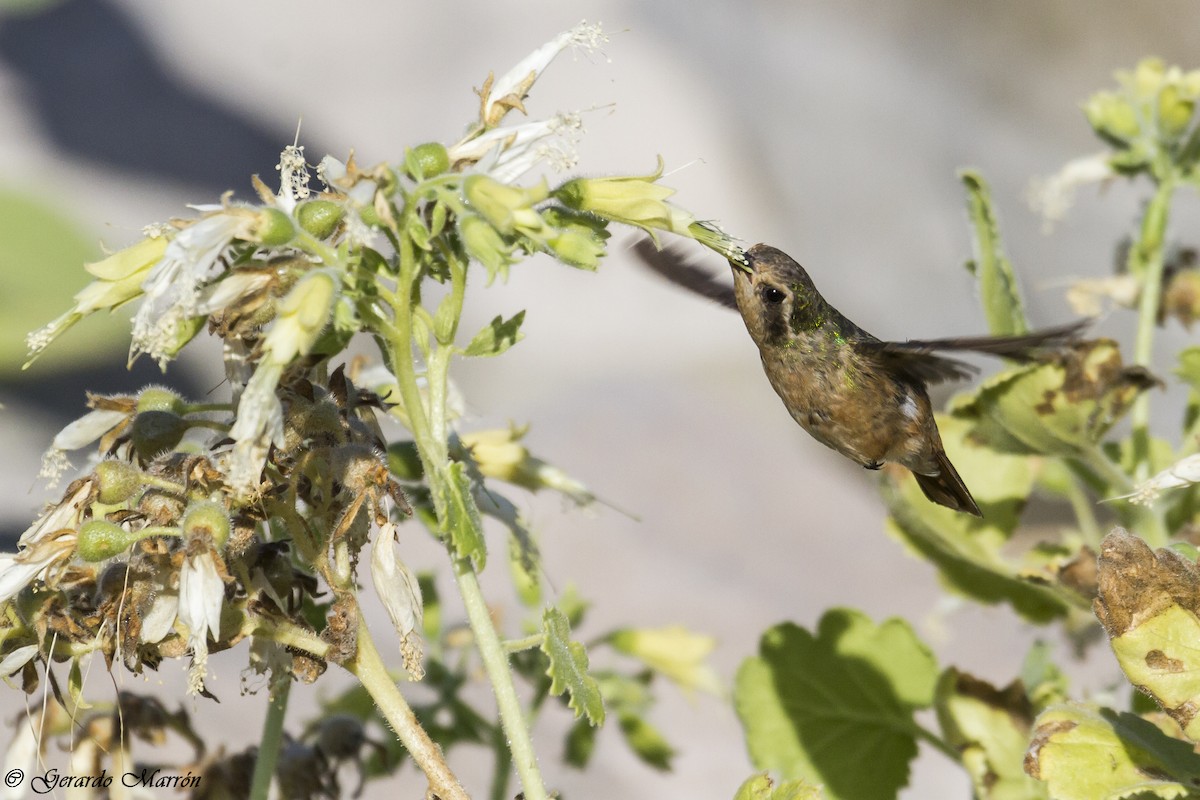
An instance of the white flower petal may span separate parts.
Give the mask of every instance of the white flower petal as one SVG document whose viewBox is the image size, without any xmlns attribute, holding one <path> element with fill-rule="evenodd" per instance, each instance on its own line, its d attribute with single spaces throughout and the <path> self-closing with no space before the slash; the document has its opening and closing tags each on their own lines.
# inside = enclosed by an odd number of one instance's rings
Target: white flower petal
<svg viewBox="0 0 1200 800">
<path fill-rule="evenodd" d="M 1200 482 L 1200 454 L 1184 458 L 1172 466 L 1138 485 L 1133 493 L 1125 496 L 1134 504 L 1147 505 L 1157 499 L 1161 492 L 1168 489 L 1179 488 Z"/>
<path fill-rule="evenodd" d="M 27 645 L 16 649 L 0 661 L 0 677 L 6 677 L 12 675 L 23 667 L 38 653 L 38 645 Z"/>
<path fill-rule="evenodd" d="M 148 612 L 143 615 L 140 636 L 141 641 L 148 644 L 156 644 L 162 641 L 172 630 L 179 611 L 179 598 L 177 594 L 163 592 L 157 595 Z"/>
<path fill-rule="evenodd" d="M 1036 179 L 1031 183 L 1027 198 L 1031 209 L 1043 217 L 1043 228 L 1049 233 L 1054 224 L 1062 219 L 1073 204 L 1076 188 L 1089 183 L 1099 182 L 1115 177 L 1115 173 L 1109 163 L 1107 153 L 1103 152 L 1075 159 L 1069 162 L 1056 174 L 1047 178 Z"/>
<path fill-rule="evenodd" d="M 379 596 L 400 639 L 400 648 L 405 668 L 415 680 L 420 680 L 425 673 L 421 663 L 423 652 L 421 636 L 423 620 L 423 604 L 419 582 L 404 563 L 398 558 L 395 550 L 397 529 L 394 523 L 388 522 L 381 527 L 372 546 L 371 561 L 372 580 Z"/>
</svg>

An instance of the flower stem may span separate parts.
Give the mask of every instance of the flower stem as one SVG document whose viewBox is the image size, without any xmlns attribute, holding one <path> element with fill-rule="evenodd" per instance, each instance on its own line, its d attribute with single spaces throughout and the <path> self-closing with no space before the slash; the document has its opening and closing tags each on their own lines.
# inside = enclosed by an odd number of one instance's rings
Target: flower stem
<svg viewBox="0 0 1200 800">
<path fill-rule="evenodd" d="M 1142 281 L 1138 312 L 1139 317 L 1134 350 L 1134 364 L 1149 368 L 1152 362 L 1154 336 L 1161 298 L 1164 263 L 1164 243 L 1171 198 L 1175 188 L 1175 180 L 1169 176 L 1161 181 L 1145 209 L 1138 238 L 1131 249 L 1128 264 L 1129 272 Z M 1150 474 L 1150 417 L 1149 394 L 1143 393 L 1136 398 L 1131 413 L 1133 455 L 1133 480 L 1139 482 L 1147 479 Z"/>
<path fill-rule="evenodd" d="M 356 654 L 354 659 L 343 666 L 357 677 L 412 758 L 428 779 L 431 793 L 441 800 L 470 800 L 468 795 L 446 763 L 441 750 L 429 737 L 388 672 L 375 646 L 365 622 L 360 615 Z"/>
<path fill-rule="evenodd" d="M 515 687 L 504 647 L 493 624 L 470 559 L 455 559 L 455 576 L 484 666 L 494 690 L 501 722 L 517 773 L 520 777 L 526 800 L 545 800 L 549 797 L 543 784 L 528 728 Z"/>
<path fill-rule="evenodd" d="M 250 796 L 251 800 L 267 800 L 271 782 L 281 746 L 283 733 L 283 722 L 287 707 L 291 684 L 291 676 L 287 671 L 281 670 L 278 673 L 272 670 L 267 711 L 254 769 Z"/>
</svg>

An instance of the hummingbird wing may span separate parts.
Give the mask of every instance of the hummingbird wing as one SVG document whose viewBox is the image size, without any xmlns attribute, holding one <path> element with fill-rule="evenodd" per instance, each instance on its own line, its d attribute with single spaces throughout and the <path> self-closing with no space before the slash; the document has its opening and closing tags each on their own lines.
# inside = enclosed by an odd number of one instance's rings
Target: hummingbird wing
<svg viewBox="0 0 1200 800">
<path fill-rule="evenodd" d="M 934 354 L 946 350 L 982 353 L 1021 362 L 1028 362 L 1076 340 L 1081 332 L 1092 322 L 1089 318 L 1064 325 L 1046 328 L 1024 334 L 1001 336 L 962 337 L 928 340 L 911 340 L 903 342 L 868 341 L 860 344 L 861 349 L 874 355 L 891 368 L 929 384 L 969 378 L 979 370 L 963 361 Z"/>
<path fill-rule="evenodd" d="M 710 272 L 697 264 L 688 260 L 681 249 L 672 247 L 660 251 L 649 238 L 645 238 L 633 245 L 633 250 L 646 267 L 668 281 L 729 309 L 738 310 L 733 288 L 727 284 L 720 281 Z"/>
</svg>

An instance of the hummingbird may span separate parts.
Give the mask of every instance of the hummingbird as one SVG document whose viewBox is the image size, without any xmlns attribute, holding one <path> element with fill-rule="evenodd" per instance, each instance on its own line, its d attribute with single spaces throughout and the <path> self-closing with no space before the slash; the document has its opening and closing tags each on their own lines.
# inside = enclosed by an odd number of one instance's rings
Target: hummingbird
<svg viewBox="0 0 1200 800">
<path fill-rule="evenodd" d="M 783 251 L 762 243 L 729 258 L 734 280 L 732 290 L 673 250 L 660 251 L 648 238 L 635 245 L 635 252 L 651 269 L 671 281 L 720 304 L 739 311 L 758 350 L 766 376 L 794 420 L 816 440 L 868 469 L 879 470 L 888 462 L 909 468 L 926 497 L 936 504 L 977 516 L 982 515 L 970 492 L 945 453 L 926 388 L 932 384 L 971 377 L 977 370 L 967 362 L 935 354 L 944 350 L 976 352 L 1030 362 L 1047 349 L 1071 341 L 1090 320 L 1019 335 L 957 338 L 895 342 L 881 341 L 845 317 L 823 297 L 804 268 Z"/>
</svg>

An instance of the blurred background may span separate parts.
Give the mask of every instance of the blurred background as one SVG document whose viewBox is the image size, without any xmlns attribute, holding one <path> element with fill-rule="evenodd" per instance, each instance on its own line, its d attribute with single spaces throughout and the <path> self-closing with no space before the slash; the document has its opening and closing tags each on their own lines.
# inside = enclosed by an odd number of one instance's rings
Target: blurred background
<svg viewBox="0 0 1200 800">
<path fill-rule="evenodd" d="M 186 204 L 215 202 L 226 189 L 249 199 L 251 173 L 274 185 L 274 165 L 302 117 L 301 141 L 312 164 L 326 153 L 367 164 L 400 158 L 406 144 L 456 140 L 478 111 L 474 88 L 580 18 L 602 22 L 610 38 L 603 55 L 559 57 L 527 102 L 532 117 L 586 108 L 581 174 L 648 173 L 661 153 L 679 204 L 749 242 L 768 241 L 795 256 L 842 312 L 881 338 L 920 338 L 985 332 L 972 280 L 963 267 L 971 249 L 957 169 L 976 166 L 992 183 L 1009 253 L 1024 284 L 1031 321 L 1042 326 L 1071 317 L 1062 293 L 1070 277 L 1109 274 L 1115 243 L 1133 227 L 1144 185 L 1084 189 L 1072 214 L 1048 237 L 1025 201 L 1029 180 L 1099 148 L 1079 110 L 1080 101 L 1147 54 L 1196 68 L 1194 2 L 963 3 L 951 0 L 781 2 L 777 0 L 518 2 L 415 3 L 210 0 L 193 4 L 98 0 L 0 2 L 0 469 L 0 549 L 9 550 L 50 493 L 34 477 L 54 432 L 84 412 L 85 391 L 128 391 L 162 380 L 195 398 L 220 384 L 219 360 L 203 342 L 162 376 L 146 359 L 126 372 L 127 327 L 122 319 L 90 319 L 22 373 L 23 335 L 64 311 L 86 279 L 79 265 L 136 241 L 143 225 L 187 213 Z M 1011 681 L 1037 632 L 1004 608 L 961 607 L 941 596 L 932 568 L 907 556 L 885 533 L 883 507 L 869 474 L 811 440 L 792 422 L 761 373 L 755 350 L 737 316 L 676 290 L 638 269 L 619 237 L 603 270 L 589 275 L 537 258 L 513 271 L 509 284 L 471 295 L 467 330 L 525 307 L 525 342 L 500 359 L 461 363 L 456 374 L 470 410 L 464 429 L 531 422 L 530 449 L 581 479 L 615 507 L 570 513 L 553 497 L 524 497 L 558 591 L 572 585 L 593 602 L 582 639 L 623 624 L 680 625 L 718 637 L 714 663 L 727 682 L 769 625 L 788 619 L 810 627 L 829 606 L 858 606 L 876 619 L 898 614 L 914 622 L 940 659 L 1002 686 Z M 631 757 L 614 729 L 602 730 L 592 769 L 580 774 L 557 763 L 567 716 L 549 713 L 536 733 L 548 782 L 568 796 L 727 798 L 752 771 L 734 713 L 723 699 L 683 696 L 667 685 L 651 718 L 678 749 L 672 773 L 657 773 Z M 220 704 L 186 701 L 213 739 L 235 750 L 257 741 L 265 698 L 239 699 L 244 647 L 213 661 Z M 930 749 L 917 760 L 907 798 L 969 797 L 969 783 L 959 769 Z M 184 665 L 169 664 L 145 678 L 92 671 L 88 690 L 101 697 L 120 686 L 181 691 Z M 410 567 L 445 571 L 437 547 L 414 524 L 401 530 Z M 288 720 L 298 725 L 342 679 L 333 668 L 316 687 L 293 691 Z M 515 627 L 520 611 L 498 566 L 487 575 L 498 615 Z M 424 783 L 407 768 L 394 779 L 368 787 L 367 797 L 417 796 Z M 1104 650 L 1080 668 L 1085 684 L 1101 690 L 1114 670 Z M 469 789 L 483 794 L 490 766 L 484 754 L 462 770 Z M 1113 315 L 1098 330 L 1127 342 L 1132 320 Z M 1194 225 L 1200 215 L 1190 198 L 1172 223 L 1176 232 Z M 20 693 L 2 692 L 0 717 L 19 717 Z M 1174 351 L 1184 334 L 1175 326 L 1161 336 L 1161 353 Z"/>
</svg>

